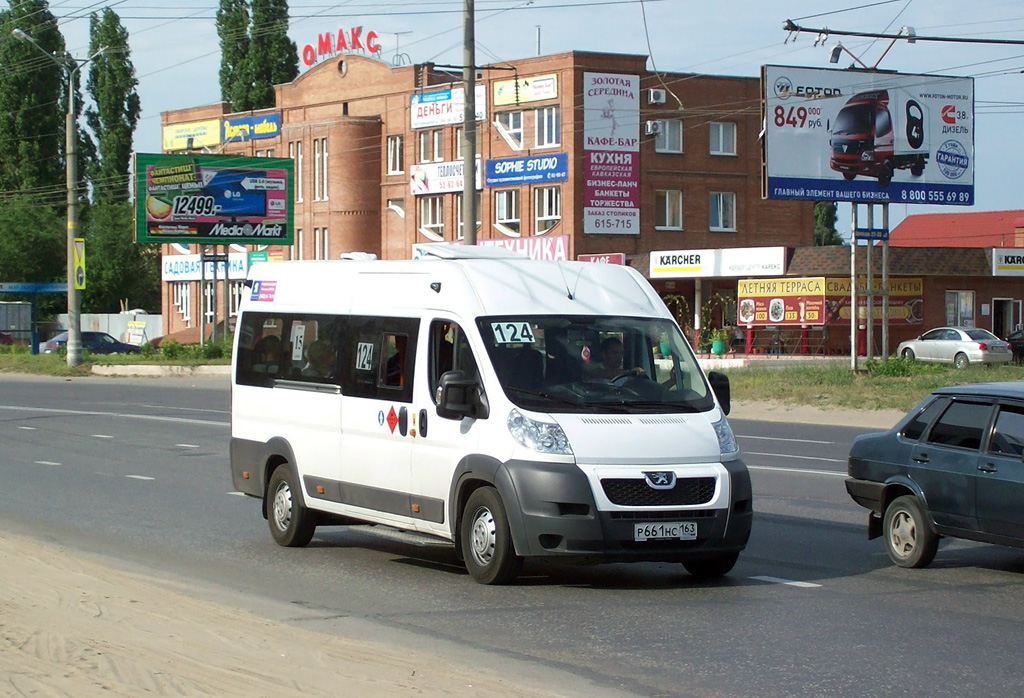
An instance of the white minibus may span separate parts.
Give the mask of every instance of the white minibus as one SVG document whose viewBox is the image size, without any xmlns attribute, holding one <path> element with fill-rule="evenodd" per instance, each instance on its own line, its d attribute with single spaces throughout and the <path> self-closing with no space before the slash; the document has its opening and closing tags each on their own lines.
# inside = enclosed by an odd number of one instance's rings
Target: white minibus
<svg viewBox="0 0 1024 698">
<path fill-rule="evenodd" d="M 260 500 L 274 540 L 282 546 L 306 546 L 320 526 L 360 524 L 378 531 L 451 542 L 474 580 L 490 585 L 514 580 L 524 558 L 570 562 L 679 562 L 693 575 L 709 579 L 729 573 L 747 542 L 753 517 L 750 478 L 727 419 L 730 386 L 724 374 L 703 372 L 671 313 L 648 282 L 634 269 L 619 265 L 534 260 L 494 248 L 436 245 L 422 259 L 406 261 L 354 260 L 255 263 L 249 271 L 236 330 L 232 374 L 230 463 L 235 489 Z"/>
</svg>

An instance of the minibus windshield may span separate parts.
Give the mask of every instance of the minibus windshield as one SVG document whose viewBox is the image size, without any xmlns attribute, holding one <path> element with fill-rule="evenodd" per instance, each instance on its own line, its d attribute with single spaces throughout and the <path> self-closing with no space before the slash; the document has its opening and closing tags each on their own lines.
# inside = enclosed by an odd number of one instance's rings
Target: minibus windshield
<svg viewBox="0 0 1024 698">
<path fill-rule="evenodd" d="M 676 324 L 667 319 L 602 316 L 540 316 L 519 315 L 479 318 L 478 325 L 490 358 L 505 393 L 516 406 L 543 412 L 670 413 L 707 411 L 714 405 L 704 374 Z"/>
</svg>

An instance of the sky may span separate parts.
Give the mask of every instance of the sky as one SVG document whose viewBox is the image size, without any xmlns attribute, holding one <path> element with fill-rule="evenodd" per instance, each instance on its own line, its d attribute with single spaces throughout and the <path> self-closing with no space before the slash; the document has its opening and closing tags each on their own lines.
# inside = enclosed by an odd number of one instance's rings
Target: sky
<svg viewBox="0 0 1024 698">
<path fill-rule="evenodd" d="M 816 33 L 789 34 L 783 29 L 786 19 L 806 28 L 894 34 L 907 25 L 920 37 L 955 37 L 975 41 L 991 39 L 1024 41 L 1024 5 L 1018 0 L 806 0 L 475 0 L 477 64 L 507 62 L 542 55 L 576 50 L 648 55 L 648 70 L 759 77 L 761 66 L 847 67 L 853 61 L 845 56 L 838 66 L 829 66 L 829 53 L 839 37 L 833 35 L 816 47 Z M 975 205 L 971 207 L 891 204 L 890 228 L 908 214 L 1024 208 L 1020 172 L 1024 167 L 1024 45 L 897 41 L 889 50 L 890 40 L 842 37 L 843 46 L 867 65 L 902 72 L 975 77 Z M 83 59 L 88 53 L 88 13 L 108 6 L 119 14 L 130 35 L 131 58 L 136 69 L 143 112 L 135 136 L 135 151 L 160 152 L 160 112 L 219 102 L 219 42 L 215 26 L 216 0 L 182 0 L 160 3 L 149 0 L 51 0 L 50 5 L 72 55 Z M 289 34 L 299 47 L 315 42 L 318 33 L 357 26 L 378 32 L 383 60 L 461 64 L 464 0 L 291 0 Z M 840 203 L 838 229 L 848 237 L 851 205 Z"/>
</svg>

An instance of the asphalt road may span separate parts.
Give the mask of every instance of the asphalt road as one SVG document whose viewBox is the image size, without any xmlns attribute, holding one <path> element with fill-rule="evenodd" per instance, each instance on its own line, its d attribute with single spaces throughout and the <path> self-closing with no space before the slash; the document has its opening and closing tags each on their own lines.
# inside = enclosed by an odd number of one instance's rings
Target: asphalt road
<svg viewBox="0 0 1024 698">
<path fill-rule="evenodd" d="M 0 375 L 0 524 L 13 533 L 26 534 L 183 582 L 203 594 L 306 627 L 344 634 L 365 633 L 498 665 L 511 661 L 572 672 L 605 686 L 648 696 L 1014 696 L 1024 693 L 1024 675 L 1017 665 L 1024 649 L 1024 552 L 956 541 L 944 543 L 934 564 L 923 571 L 893 568 L 880 542 L 866 540 L 866 512 L 853 504 L 842 487 L 847 449 L 860 429 L 740 420 L 732 421 L 754 481 L 756 519 L 751 542 L 730 577 L 717 583 L 696 583 L 679 565 L 653 564 L 582 567 L 528 563 L 519 582 L 509 587 L 484 587 L 471 581 L 448 546 L 415 546 L 345 529 L 323 529 L 307 549 L 282 549 L 272 542 L 256 501 L 233 493 L 228 470 L 229 392 L 225 378 L 119 379 L 48 379 Z"/>
</svg>

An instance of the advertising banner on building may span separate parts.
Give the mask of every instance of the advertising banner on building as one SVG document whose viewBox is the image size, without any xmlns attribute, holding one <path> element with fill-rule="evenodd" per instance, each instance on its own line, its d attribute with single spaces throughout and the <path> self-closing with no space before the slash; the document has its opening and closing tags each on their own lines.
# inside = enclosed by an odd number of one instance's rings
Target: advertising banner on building
<svg viewBox="0 0 1024 698">
<path fill-rule="evenodd" d="M 745 326 L 777 325 L 784 326 L 821 325 L 825 323 L 825 279 L 821 277 L 787 277 L 775 279 L 749 279 L 739 281 L 737 289 L 737 324 Z"/>
<path fill-rule="evenodd" d="M 503 186 L 566 181 L 568 177 L 568 157 L 566 153 L 554 153 L 556 154 L 487 160 L 485 181 L 488 186 Z"/>
<path fill-rule="evenodd" d="M 449 192 L 462 192 L 464 188 L 464 162 L 460 161 L 414 164 L 410 166 L 410 178 L 411 194 L 418 195 L 439 194 Z M 479 157 L 476 162 L 475 173 L 475 189 L 482 190 Z"/>
<path fill-rule="evenodd" d="M 638 235 L 640 231 L 639 189 L 640 167 L 639 163 L 640 103 L 639 75 L 592 73 L 586 72 L 583 81 L 584 190 L 583 213 L 583 232 L 587 234 L 625 234 Z"/>
<path fill-rule="evenodd" d="M 221 123 L 220 119 L 207 120 L 166 126 L 162 127 L 162 150 L 167 151 L 176 151 L 194 148 L 212 147 L 221 144 Z"/>
<path fill-rule="evenodd" d="M 222 122 L 222 138 L 224 142 L 235 141 L 243 141 L 276 137 L 280 134 L 281 126 L 281 114 L 276 112 L 267 114 L 249 116 L 225 117 Z"/>
<path fill-rule="evenodd" d="M 794 67 L 769 65 L 762 68 L 765 166 L 764 187 L 765 198 L 969 206 L 974 204 L 974 83 L 972 78 Z"/>
<path fill-rule="evenodd" d="M 704 278 L 754 276 L 780 276 L 786 272 L 786 247 L 758 247 L 756 248 L 739 248 L 651 251 L 650 256 L 649 278 Z"/>
<path fill-rule="evenodd" d="M 891 325 L 920 325 L 923 321 L 923 278 L 914 278 L 892 277 L 889 280 L 889 316 Z M 826 278 L 826 323 L 848 324 L 850 320 L 850 277 Z M 880 295 L 873 297 L 873 315 L 876 321 L 881 322 L 883 299 Z M 866 276 L 860 276 L 857 281 L 859 290 L 867 287 Z M 858 304 L 861 308 L 866 306 L 866 297 L 858 297 Z M 876 287 L 881 287 L 881 280 L 876 276 L 874 283 Z"/>
<path fill-rule="evenodd" d="M 530 77 L 520 77 L 509 80 L 497 81 L 493 83 L 493 107 L 513 105 L 557 98 L 557 74 L 547 74 Z"/>
<path fill-rule="evenodd" d="M 461 86 L 449 89 L 415 94 L 410 95 L 410 106 L 411 128 L 416 129 L 458 124 L 463 123 L 465 106 L 464 90 Z M 475 109 L 476 121 L 486 121 L 486 87 L 478 83 L 475 90 Z"/>
<path fill-rule="evenodd" d="M 993 248 L 992 253 L 992 276 L 1024 276 L 1024 249 L 1020 248 Z"/>
<path fill-rule="evenodd" d="M 178 254 L 164 254 L 161 259 L 161 278 L 163 282 L 199 281 L 203 277 L 201 255 L 197 254 L 182 255 Z M 226 270 L 229 280 L 240 280 L 246 277 L 248 266 L 248 260 L 247 253 L 229 253 L 227 265 L 222 261 L 216 263 L 216 275 L 219 280 L 224 280 Z M 211 281 L 214 277 L 214 261 L 206 261 L 205 278 Z"/>
<path fill-rule="evenodd" d="M 569 257 L 569 236 L 564 234 L 559 236 L 539 236 L 520 238 L 488 239 L 477 240 L 477 246 L 489 246 L 502 247 L 526 255 L 534 260 L 553 261 L 567 261 Z M 440 242 L 436 243 L 418 243 L 412 245 L 412 259 L 422 258 L 431 245 L 462 244 L 461 242 Z"/>
<path fill-rule="evenodd" d="M 294 238 L 292 209 L 294 160 L 287 158 L 253 158 L 222 155 L 168 155 L 135 153 L 134 158 L 134 175 L 136 184 L 135 213 L 136 242 L 215 244 L 291 244 Z"/>
</svg>

